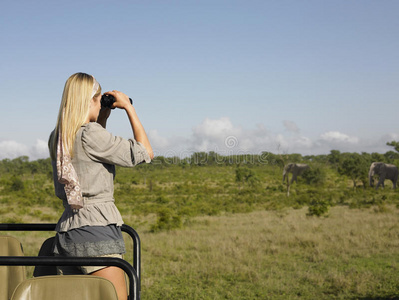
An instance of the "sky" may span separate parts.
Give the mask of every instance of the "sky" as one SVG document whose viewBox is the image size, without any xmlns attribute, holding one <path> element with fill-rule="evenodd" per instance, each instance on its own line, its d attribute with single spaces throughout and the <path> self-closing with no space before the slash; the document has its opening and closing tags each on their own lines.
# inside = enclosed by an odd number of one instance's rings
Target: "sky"
<svg viewBox="0 0 399 300">
<path fill-rule="evenodd" d="M 399 109 L 399 1 L 393 0 L 273 0 L 253 1 L 249 0 L 121 1 L 94 0 L 84 1 L 0 1 L 0 28 L 1 47 L 0 88 L 2 97 L 0 115 L 0 159 L 28 156 L 32 160 L 48 157 L 47 139 L 55 124 L 64 85 L 68 77 L 78 71 L 93 75 L 102 86 L 103 91 L 118 90 L 130 95 L 156 155 L 184 157 L 199 151 L 214 151 L 223 155 L 268 152 L 276 153 L 327 154 L 331 151 L 381 153 L 394 150 L 385 143 L 399 139 L 398 113 Z M 115 135 L 130 138 L 132 133 L 125 111 L 115 109 L 109 118 L 107 129 Z"/>
</svg>

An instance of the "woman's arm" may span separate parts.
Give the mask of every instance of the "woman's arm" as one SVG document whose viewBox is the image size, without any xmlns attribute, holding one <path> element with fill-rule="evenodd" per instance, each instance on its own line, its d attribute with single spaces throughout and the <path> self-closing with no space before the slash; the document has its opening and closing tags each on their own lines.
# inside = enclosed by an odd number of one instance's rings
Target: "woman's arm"
<svg viewBox="0 0 399 300">
<path fill-rule="evenodd" d="M 143 126 L 140 121 L 134 107 L 130 102 L 129 97 L 125 94 L 121 92 L 115 90 L 111 92 L 107 92 L 104 94 L 110 94 L 114 96 L 116 101 L 114 102 L 113 107 L 117 107 L 125 110 L 128 116 L 131 126 L 132 130 L 135 140 L 141 143 L 146 149 L 151 159 L 153 159 L 154 156 L 152 148 L 145 131 Z"/>
<path fill-rule="evenodd" d="M 106 125 L 108 117 L 110 116 L 111 110 L 110 108 L 106 108 L 102 107 L 100 111 L 99 115 L 97 119 L 97 123 L 98 123 L 104 128 L 106 128 Z"/>
<path fill-rule="evenodd" d="M 131 125 L 135 140 L 143 144 L 144 147 L 146 148 L 149 155 L 152 160 L 154 157 L 153 151 L 145 131 L 138 117 L 134 107 L 132 105 L 128 105 L 125 110 L 128 116 Z"/>
</svg>

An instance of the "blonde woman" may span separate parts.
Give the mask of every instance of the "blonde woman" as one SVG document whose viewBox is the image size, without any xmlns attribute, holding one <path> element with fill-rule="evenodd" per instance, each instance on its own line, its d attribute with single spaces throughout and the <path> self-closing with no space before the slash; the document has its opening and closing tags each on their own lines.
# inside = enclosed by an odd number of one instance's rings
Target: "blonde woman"
<svg viewBox="0 0 399 300">
<path fill-rule="evenodd" d="M 153 151 L 144 129 L 127 95 L 118 91 L 111 91 L 104 93 L 115 97 L 113 107 L 126 110 L 134 138 L 128 140 L 114 136 L 105 129 L 107 120 L 111 112 L 110 108 L 101 108 L 101 87 L 93 76 L 83 73 L 76 73 L 67 80 L 64 89 L 56 126 L 49 139 L 49 149 L 52 160 L 55 191 L 56 196 L 62 199 L 65 209 L 56 227 L 57 233 L 54 248 L 54 255 L 79 257 L 92 256 L 102 256 L 121 257 L 125 251 L 125 247 L 120 227 L 123 223 L 122 217 L 114 203 L 113 193 L 114 189 L 113 180 L 115 173 L 115 165 L 127 167 L 132 167 L 143 162 L 149 163 L 153 157 Z M 116 267 L 97 267 L 83 266 L 78 268 L 74 267 L 58 267 L 59 274 L 91 274 L 109 279 L 114 285 L 117 291 L 119 300 L 127 300 L 127 291 L 123 271 Z"/>
</svg>

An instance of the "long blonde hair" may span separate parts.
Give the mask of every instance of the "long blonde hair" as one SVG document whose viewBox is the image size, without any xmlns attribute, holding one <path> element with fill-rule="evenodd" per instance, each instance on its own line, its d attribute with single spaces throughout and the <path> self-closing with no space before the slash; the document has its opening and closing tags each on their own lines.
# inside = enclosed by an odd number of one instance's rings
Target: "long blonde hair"
<svg viewBox="0 0 399 300">
<path fill-rule="evenodd" d="M 61 133 L 62 141 L 64 148 L 67 149 L 69 155 L 73 158 L 73 150 L 76 134 L 79 129 L 86 121 L 89 115 L 90 101 L 93 97 L 92 96 L 93 91 L 94 77 L 85 73 L 75 73 L 69 77 L 65 84 L 54 133 L 53 131 L 49 139 L 49 149 L 51 158 L 55 161 L 57 150 L 57 142 L 59 133 Z M 101 87 L 100 85 L 94 96 L 95 97 L 101 94 Z"/>
</svg>

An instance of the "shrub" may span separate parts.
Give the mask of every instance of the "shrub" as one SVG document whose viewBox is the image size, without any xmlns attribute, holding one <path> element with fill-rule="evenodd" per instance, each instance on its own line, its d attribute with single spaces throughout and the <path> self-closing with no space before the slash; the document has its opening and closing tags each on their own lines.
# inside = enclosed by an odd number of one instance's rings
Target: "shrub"
<svg viewBox="0 0 399 300">
<path fill-rule="evenodd" d="M 306 170 L 302 175 L 303 178 L 307 184 L 312 185 L 323 185 L 326 179 L 326 174 L 325 169 L 319 166 L 313 166 L 313 167 Z"/>
<path fill-rule="evenodd" d="M 252 187 L 256 186 L 260 181 L 258 177 L 256 175 L 254 171 L 248 168 L 244 167 L 237 167 L 235 172 L 236 174 L 236 182 L 245 184 L 245 183 Z"/>
<path fill-rule="evenodd" d="M 171 210 L 167 208 L 163 208 L 158 211 L 158 215 L 157 222 L 151 226 L 150 232 L 156 232 L 164 230 L 170 230 L 174 229 L 179 228 L 182 226 L 182 221 L 180 216 L 176 214 L 173 214 L 172 210 Z"/>
<path fill-rule="evenodd" d="M 329 208 L 329 204 L 327 201 L 320 199 L 313 199 L 310 203 L 308 209 L 308 214 L 306 215 L 313 216 L 317 216 L 319 217 L 324 215 L 328 212 Z"/>
<path fill-rule="evenodd" d="M 14 176 L 11 179 L 10 186 L 10 190 L 15 192 L 19 191 L 23 191 L 25 188 L 24 182 L 18 177 Z"/>
</svg>

